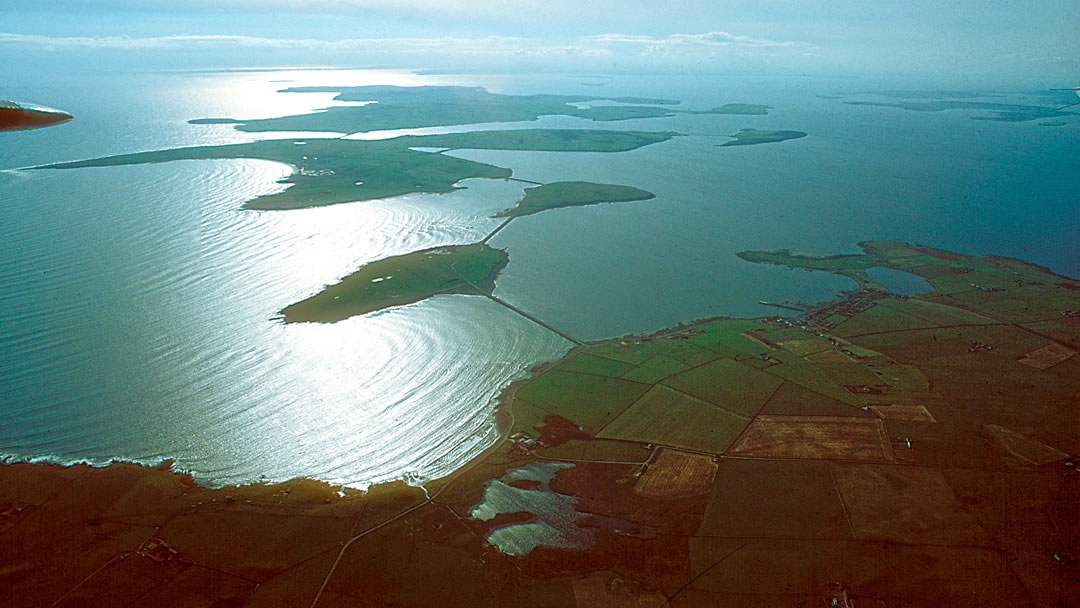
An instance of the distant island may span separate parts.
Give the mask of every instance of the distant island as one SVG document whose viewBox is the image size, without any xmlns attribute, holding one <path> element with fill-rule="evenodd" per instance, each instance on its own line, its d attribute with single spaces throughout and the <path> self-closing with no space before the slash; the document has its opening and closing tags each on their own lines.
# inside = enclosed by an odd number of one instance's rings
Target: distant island
<svg viewBox="0 0 1080 608">
<path fill-rule="evenodd" d="M 708 112 L 714 114 L 743 115 L 768 115 L 768 110 L 773 109 L 771 106 L 758 104 L 725 104 L 725 105 L 715 108 Z"/>
<path fill-rule="evenodd" d="M 330 107 L 323 112 L 264 119 L 238 120 L 230 118 L 194 119 L 191 124 L 236 124 L 239 130 L 251 132 L 280 131 L 323 131 L 347 133 L 487 123 L 533 121 L 544 115 L 568 116 L 595 121 L 616 121 L 674 116 L 681 113 L 758 115 L 767 113 L 769 106 L 752 104 L 729 104 L 707 110 L 686 110 L 674 107 L 679 101 L 653 98 L 550 95 L 508 95 L 489 92 L 479 87 L 449 86 L 401 87 L 395 86 L 362 86 L 358 87 L 293 87 L 281 91 L 299 93 L 337 93 L 335 100 L 350 102 L 369 102 L 364 105 Z"/>
<path fill-rule="evenodd" d="M 936 100 L 920 102 L 905 101 L 892 103 L 887 102 L 849 101 L 843 102 L 849 105 L 888 107 L 921 112 L 937 112 L 953 110 L 984 110 L 993 112 L 991 116 L 972 116 L 972 120 L 985 120 L 1003 122 L 1025 122 L 1048 118 L 1054 118 L 1068 116 L 1077 116 L 1075 112 L 1063 111 L 1052 107 L 1017 104 L 1002 104 L 998 103 L 948 100 Z"/>
<path fill-rule="evenodd" d="M 719 147 L 754 145 L 779 142 L 806 137 L 807 133 L 799 131 L 785 130 L 763 130 L 748 128 L 740 131 L 732 135 L 735 140 L 720 144 Z"/>
</svg>

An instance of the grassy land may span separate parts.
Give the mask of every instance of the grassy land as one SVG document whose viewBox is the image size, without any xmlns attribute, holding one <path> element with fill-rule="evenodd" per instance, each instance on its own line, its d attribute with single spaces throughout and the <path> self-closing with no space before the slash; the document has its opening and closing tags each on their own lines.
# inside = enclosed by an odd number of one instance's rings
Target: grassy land
<svg viewBox="0 0 1080 608">
<path fill-rule="evenodd" d="M 720 145 L 722 147 L 752 145 L 780 142 L 792 139 L 806 137 L 807 133 L 799 131 L 787 130 L 772 130 L 744 129 L 732 135 L 736 139 Z"/>
<path fill-rule="evenodd" d="M 652 193 L 628 186 L 577 181 L 557 182 L 526 189 L 524 196 L 515 207 L 498 213 L 495 217 L 518 217 L 532 214 L 549 209 L 605 203 L 638 201 L 656 198 Z"/>
<path fill-rule="evenodd" d="M 663 380 L 663 384 L 744 416 L 753 416 L 781 384 L 781 380 L 731 359 L 722 358 Z"/>
<path fill-rule="evenodd" d="M 489 293 L 494 287 L 494 278 L 508 260 L 506 252 L 480 244 L 474 244 L 425 250 L 372 262 L 334 285 L 309 298 L 286 307 L 281 313 L 285 322 L 332 322 L 386 308 L 416 302 L 440 293 L 476 293 L 477 289 Z"/>
<path fill-rule="evenodd" d="M 750 419 L 662 385 L 657 385 L 602 430 L 598 437 L 646 443 L 654 442 L 665 445 L 717 453 L 723 452 L 747 425 Z"/>
<path fill-rule="evenodd" d="M 656 133 L 612 131 L 538 129 L 534 130 L 492 131 L 424 136 L 412 136 L 373 141 L 330 139 L 295 140 L 271 140 L 239 144 L 161 150 L 49 165 L 41 168 L 62 169 L 155 163 L 184 160 L 255 158 L 285 163 L 295 167 L 295 172 L 280 182 L 292 185 L 283 192 L 262 196 L 246 204 L 245 208 L 263 210 L 285 210 L 385 198 L 414 193 L 445 193 L 457 189 L 455 183 L 468 178 L 506 178 L 512 176 L 511 170 L 441 154 L 436 154 L 410 149 L 414 147 L 551 151 L 620 152 L 667 140 L 678 134 L 669 132 Z"/>
<path fill-rule="evenodd" d="M 518 396 L 548 412 L 567 418 L 592 435 L 606 424 L 620 414 L 648 390 L 650 385 L 610 377 L 554 370 L 546 373 L 518 391 Z"/>
</svg>

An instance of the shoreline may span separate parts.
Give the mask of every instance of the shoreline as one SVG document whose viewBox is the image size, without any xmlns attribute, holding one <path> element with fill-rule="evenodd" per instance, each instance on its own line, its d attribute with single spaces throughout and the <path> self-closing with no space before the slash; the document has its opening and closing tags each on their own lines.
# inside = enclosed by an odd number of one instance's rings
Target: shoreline
<svg viewBox="0 0 1080 608">
<path fill-rule="evenodd" d="M 452 483 L 452 478 L 469 469 L 508 441 L 514 418 L 512 410 L 517 391 L 542 374 L 586 348 L 619 342 L 632 341 L 644 342 L 671 336 L 718 321 L 761 321 L 771 318 L 784 318 L 807 314 L 791 311 L 791 315 L 766 315 L 751 317 L 735 317 L 720 315 L 679 322 L 674 325 L 647 332 L 625 334 L 618 336 L 585 341 L 574 345 L 558 358 L 538 363 L 523 371 L 521 377 L 511 380 L 495 395 L 491 418 L 499 438 L 469 458 L 462 466 L 447 474 L 416 485 L 408 484 L 406 476 L 397 479 L 373 483 L 365 487 L 336 484 L 313 477 L 303 476 L 280 480 L 253 480 L 238 484 L 208 485 L 195 481 L 201 488 L 212 489 L 274 486 L 294 482 L 310 482 L 345 488 L 362 493 L 377 492 L 380 487 L 394 487 L 400 484 L 422 489 L 431 484 L 440 485 Z M 159 471 L 163 461 L 155 462 L 135 459 L 109 458 L 106 464 L 100 464 L 81 459 L 66 461 L 54 456 L 25 456 L 10 455 L 0 459 L 0 467 L 19 464 L 69 468 L 83 466 L 96 469 L 106 469 L 115 465 L 132 465 Z M 1079 280 L 1056 272 L 1049 268 L 1007 256 L 958 254 L 945 250 L 916 244 L 902 243 L 904 245 L 942 259 L 978 258 L 989 261 L 1024 265 L 1043 273 L 1059 278 L 1073 281 Z M 755 253 L 783 254 L 796 258 L 820 260 L 833 260 L 862 255 L 872 255 L 877 251 L 872 245 L 873 241 L 861 241 L 856 244 L 863 250 L 863 254 L 840 254 L 821 256 L 802 255 L 783 249 Z M 859 282 L 857 288 L 841 292 L 834 298 L 811 304 L 809 308 L 823 308 L 842 302 L 848 294 L 858 291 L 864 286 Z M 165 470 L 175 474 L 194 478 L 194 471 L 171 467 Z M 806 268 L 810 271 L 849 275 L 848 271 Z M 786 265 L 775 261 L 753 261 L 757 263 Z M 173 457 L 165 457 L 164 462 L 176 462 Z"/>
<path fill-rule="evenodd" d="M 848 593 L 858 604 L 999 605 L 1046 603 L 1071 585 L 1078 565 L 1075 538 L 1060 533 L 1080 520 L 1080 469 L 1075 464 L 1080 432 L 1066 423 L 1080 379 L 1080 282 L 1040 282 L 1047 275 L 1031 267 L 888 242 L 885 257 L 921 270 L 935 292 L 909 298 L 872 288 L 855 290 L 809 308 L 804 317 L 713 317 L 580 345 L 524 371 L 498 392 L 491 411 L 498 437 L 452 473 L 413 487 L 405 479 L 373 484 L 363 491 L 306 478 L 207 488 L 166 460 L 154 467 L 116 461 L 104 466 L 0 462 L 0 531 L 1 599 L 10 594 L 12 605 L 153 605 L 182 598 L 191 605 L 272 606 L 365 605 L 373 599 L 391 605 L 580 605 L 724 605 L 739 598 L 807 605 Z M 577 518 L 570 525 L 590 538 L 585 547 L 561 542 L 559 523 L 545 519 L 558 501 L 570 501 Z M 966 289 L 970 280 L 993 285 L 1027 269 L 1026 283 L 1005 289 Z M 529 470 L 538 462 L 566 463 L 549 482 L 530 478 Z M 477 505 L 498 504 L 495 518 L 474 517 Z M 519 535 L 527 550 L 508 549 L 498 540 Z M 1035 322 L 1015 301 L 1038 309 Z M 734 573 L 754 572 L 752 587 Z M 1024 535 L 1008 533 L 1022 520 Z M 704 576 L 723 561 L 716 577 Z"/>
<path fill-rule="evenodd" d="M 423 484 L 415 485 L 407 484 L 406 476 L 392 480 L 373 483 L 365 487 L 336 484 L 315 477 L 303 476 L 279 480 L 273 480 L 260 478 L 236 484 L 210 485 L 195 481 L 200 487 L 212 490 L 234 487 L 240 488 L 253 486 L 278 485 L 295 481 L 307 481 L 343 487 L 365 493 L 381 487 L 404 483 L 410 487 L 423 488 L 432 483 L 440 484 L 462 471 L 471 467 L 509 439 L 507 434 L 512 426 L 513 416 L 511 410 L 515 393 L 538 376 L 586 348 L 623 341 L 647 341 L 667 337 L 718 321 L 730 320 L 741 321 L 755 321 L 784 315 L 767 315 L 751 317 L 734 317 L 727 315 L 717 315 L 679 322 L 674 325 L 654 330 L 583 341 L 574 345 L 558 358 L 541 362 L 524 370 L 520 378 L 511 380 L 495 396 L 491 419 L 500 438 L 471 457 L 460 467 L 443 476 L 431 479 Z M 173 456 L 167 456 L 158 462 L 118 457 L 104 457 L 98 460 L 107 462 L 99 464 L 86 459 L 64 460 L 57 456 L 11 456 L 0 459 L 0 467 L 15 464 L 45 465 L 68 468 L 83 466 L 96 469 L 106 469 L 115 465 L 133 465 L 157 471 L 162 462 L 177 462 Z M 194 471 L 182 468 L 170 467 L 168 471 L 178 475 L 194 477 Z M 823 306 L 843 300 L 843 295 L 855 290 L 841 292 L 836 298 L 816 303 L 813 306 Z M 458 293 L 488 297 L 463 290 Z M 491 276 L 497 276 L 499 267 Z"/>
</svg>

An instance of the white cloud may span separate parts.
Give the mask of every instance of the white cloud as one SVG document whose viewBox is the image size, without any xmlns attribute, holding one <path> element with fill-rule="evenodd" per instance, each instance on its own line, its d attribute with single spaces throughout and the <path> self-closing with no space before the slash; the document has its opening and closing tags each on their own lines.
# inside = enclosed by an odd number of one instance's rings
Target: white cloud
<svg viewBox="0 0 1080 608">
<path fill-rule="evenodd" d="M 532 39 L 494 36 L 471 38 L 362 38 L 332 41 L 315 39 L 286 39 L 230 35 L 177 35 L 150 37 L 111 36 L 107 37 L 54 37 L 35 35 L 0 33 L 0 45 L 11 45 L 56 48 L 119 49 L 165 49 L 258 47 L 285 48 L 353 49 L 387 45 L 421 49 L 428 49 L 448 47 L 488 49 L 496 47 L 508 47 L 531 43 Z"/>
<path fill-rule="evenodd" d="M 807 46 L 802 43 L 791 41 L 778 41 L 755 38 L 743 35 L 737 35 L 726 32 L 711 32 L 703 34 L 673 34 L 663 38 L 658 38 L 649 36 L 618 34 L 605 34 L 583 37 L 583 41 L 600 45 L 640 45 L 651 49 L 662 48 L 695 46 L 704 47 L 786 47 Z"/>
<path fill-rule="evenodd" d="M 366 63 L 415 67 L 500 65 L 509 68 L 524 66 L 610 66 L 615 64 L 651 68 L 660 65 L 708 61 L 738 52 L 741 59 L 779 55 L 792 56 L 791 47 L 799 47 L 800 53 L 810 46 L 766 40 L 720 32 L 702 34 L 676 34 L 662 38 L 617 34 L 607 34 L 558 40 L 523 37 L 492 36 L 474 37 L 420 37 L 352 38 L 340 40 L 325 40 L 314 38 L 276 38 L 235 35 L 175 35 L 144 37 L 113 36 L 101 37 L 69 37 L 0 33 L 0 49 L 71 54 L 99 52 L 123 54 L 125 58 L 132 52 L 140 53 L 140 59 L 174 62 L 177 58 L 198 55 L 201 61 L 233 61 L 244 65 L 266 61 L 312 61 L 322 64 L 355 62 L 359 57 Z"/>
<path fill-rule="evenodd" d="M 398 52 L 448 50 L 456 54 L 509 53 L 545 56 L 556 55 L 606 55 L 615 51 L 646 54 L 690 52 L 728 47 L 761 48 L 807 47 L 802 43 L 766 40 L 722 32 L 711 32 L 703 34 L 674 34 L 664 38 L 619 34 L 605 34 L 581 37 L 567 42 L 541 41 L 533 38 L 496 36 L 466 38 L 458 37 L 419 38 L 415 37 L 381 38 L 358 38 L 338 40 L 274 38 L 232 35 L 174 35 L 151 37 L 108 36 L 104 37 L 54 37 L 39 35 L 0 33 L 0 46 L 18 46 L 54 49 L 183 50 L 247 48 L 349 50 L 377 48 L 384 51 L 393 50 Z"/>
</svg>

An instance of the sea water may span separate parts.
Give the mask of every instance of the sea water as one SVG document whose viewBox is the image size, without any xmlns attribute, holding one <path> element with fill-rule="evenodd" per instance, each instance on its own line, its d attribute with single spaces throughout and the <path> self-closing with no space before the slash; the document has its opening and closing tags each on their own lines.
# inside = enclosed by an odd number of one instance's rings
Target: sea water
<svg viewBox="0 0 1080 608">
<path fill-rule="evenodd" d="M 115 457 L 150 462 L 171 457 L 208 485 L 305 476 L 358 486 L 404 477 L 421 480 L 448 474 L 496 439 L 492 411 L 498 390 L 531 366 L 564 354 L 572 344 L 485 297 L 449 295 L 332 324 L 281 324 L 275 313 L 370 261 L 423 248 L 476 241 L 498 224 L 489 215 L 513 205 L 523 184 L 498 180 L 468 180 L 459 191 L 286 212 L 243 211 L 243 201 L 282 189 L 288 166 L 256 160 L 188 161 L 153 165 L 58 171 L 22 170 L 31 165 L 167 147 L 235 143 L 279 135 L 239 132 L 227 125 L 189 125 L 187 119 L 206 117 L 264 117 L 311 111 L 334 104 L 331 94 L 277 94 L 285 86 L 329 84 L 481 84 L 499 92 L 675 96 L 695 110 L 731 102 L 774 105 L 768 116 L 689 116 L 603 124 L 562 117 L 502 126 L 671 130 L 686 134 L 665 143 L 619 154 L 462 151 L 453 154 L 511 168 L 519 178 L 540 181 L 583 179 L 641 187 L 658 195 L 650 201 L 551 211 L 515 220 L 491 241 L 511 256 L 494 293 L 579 340 L 647 331 L 705 316 L 774 314 L 757 301 L 816 301 L 853 286 L 846 278 L 746 263 L 733 255 L 740 250 L 784 248 L 819 254 L 856 251 L 860 240 L 893 238 L 957 250 L 1021 257 L 1073 276 L 1080 274 L 1080 230 L 1071 183 L 1077 172 L 1078 123 L 1050 129 L 1031 124 L 972 121 L 968 112 L 926 113 L 858 106 L 816 96 L 835 92 L 835 83 L 806 83 L 794 90 L 766 82 L 625 78 L 580 77 L 420 76 L 400 71 L 317 71 L 121 74 L 61 80 L 23 76 L 18 98 L 71 110 L 77 120 L 57 128 L 0 135 L 0 454 L 10 458 L 104 463 Z M 720 149 L 727 136 L 745 127 L 804 130 L 809 137 L 777 144 Z"/>
</svg>

